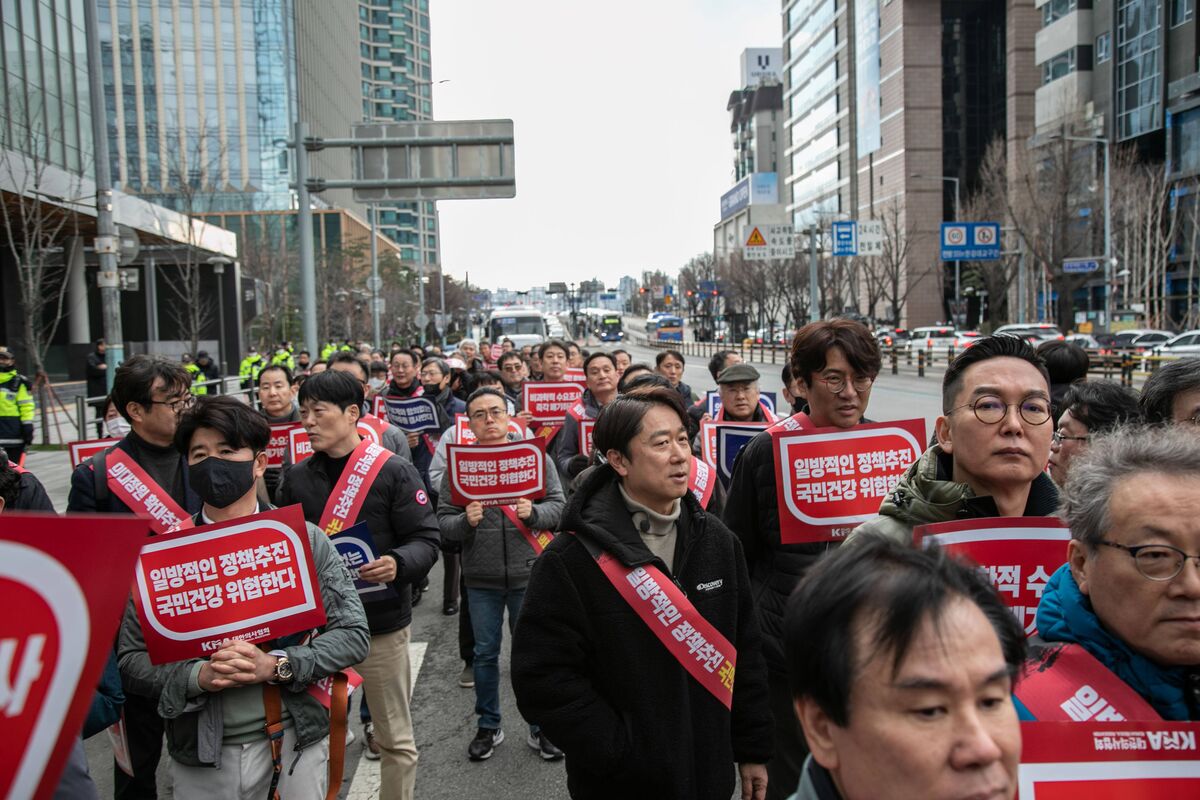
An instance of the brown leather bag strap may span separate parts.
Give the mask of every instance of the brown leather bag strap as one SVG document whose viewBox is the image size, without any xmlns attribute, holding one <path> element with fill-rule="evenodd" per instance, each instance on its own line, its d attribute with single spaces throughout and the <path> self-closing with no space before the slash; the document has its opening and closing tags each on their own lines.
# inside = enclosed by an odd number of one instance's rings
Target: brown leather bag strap
<svg viewBox="0 0 1200 800">
<path fill-rule="evenodd" d="M 344 672 L 338 672 L 333 677 L 330 714 L 329 769 L 329 780 L 326 800 L 336 800 L 343 780 L 349 699 L 348 678 Z"/>
<path fill-rule="evenodd" d="M 284 729 L 282 722 L 282 703 L 280 690 L 277 685 L 267 683 L 262 685 L 265 716 L 265 723 L 264 728 L 269 742 L 273 764 L 271 782 L 268 793 L 267 800 L 279 800 L 278 785 L 282 773 L 283 761 L 282 757 Z"/>
</svg>

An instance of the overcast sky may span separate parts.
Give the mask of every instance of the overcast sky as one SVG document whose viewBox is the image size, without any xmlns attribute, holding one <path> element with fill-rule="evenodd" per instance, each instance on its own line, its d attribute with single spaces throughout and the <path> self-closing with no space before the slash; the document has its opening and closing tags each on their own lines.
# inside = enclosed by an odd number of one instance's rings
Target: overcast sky
<svg viewBox="0 0 1200 800">
<path fill-rule="evenodd" d="M 726 100 L 739 83 L 739 56 L 746 47 L 779 47 L 780 43 L 780 0 L 616 0 L 582 3 L 569 0 L 432 0 L 430 4 L 435 119 L 513 118 L 515 126 L 517 192 L 514 200 L 440 202 L 442 261 L 448 273 L 487 288 L 521 289 L 555 280 L 576 281 L 596 277 L 613 287 L 621 276 L 659 267 L 673 273 L 694 255 L 711 249 L 712 227 L 718 220 L 720 195 L 732 185 L 732 151 Z"/>
</svg>

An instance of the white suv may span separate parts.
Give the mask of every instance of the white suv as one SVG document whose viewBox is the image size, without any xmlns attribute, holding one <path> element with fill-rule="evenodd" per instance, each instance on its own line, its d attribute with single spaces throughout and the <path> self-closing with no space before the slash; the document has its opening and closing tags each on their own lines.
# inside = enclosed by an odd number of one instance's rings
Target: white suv
<svg viewBox="0 0 1200 800">
<path fill-rule="evenodd" d="M 943 350 L 956 345 L 957 334 L 953 326 L 928 326 L 912 329 L 908 343 L 908 349 L 914 353 L 921 350 Z"/>
</svg>

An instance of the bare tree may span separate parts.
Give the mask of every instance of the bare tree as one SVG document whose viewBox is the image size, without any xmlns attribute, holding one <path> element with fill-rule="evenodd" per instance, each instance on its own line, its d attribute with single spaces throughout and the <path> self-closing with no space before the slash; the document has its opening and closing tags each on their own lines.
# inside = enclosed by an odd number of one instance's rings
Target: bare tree
<svg viewBox="0 0 1200 800">
<path fill-rule="evenodd" d="M 881 254 L 864 259 L 863 275 L 867 293 L 868 309 L 871 316 L 875 316 L 877 304 L 881 302 L 885 304 L 886 310 L 884 315 L 896 325 L 903 318 L 904 308 L 911 293 L 927 276 L 937 271 L 937 264 L 914 264 L 909 256 L 916 234 L 916 224 L 907 219 L 904 206 L 900 199 L 894 197 L 883 205 L 878 218 L 881 222 L 883 237 Z"/>
</svg>

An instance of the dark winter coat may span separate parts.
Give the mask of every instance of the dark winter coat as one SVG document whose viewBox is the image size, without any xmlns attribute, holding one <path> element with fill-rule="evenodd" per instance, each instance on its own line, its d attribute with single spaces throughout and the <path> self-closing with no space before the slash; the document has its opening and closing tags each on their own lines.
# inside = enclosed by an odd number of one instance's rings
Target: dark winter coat
<svg viewBox="0 0 1200 800">
<path fill-rule="evenodd" d="M 364 603 L 371 635 L 382 634 L 402 629 L 411 623 L 411 584 L 419 583 L 434 565 L 438 554 L 439 531 L 433 508 L 423 484 L 414 467 L 403 459 L 394 455 L 389 457 L 379 472 L 354 523 L 366 521 L 371 534 L 376 554 L 392 556 L 397 561 L 397 577 L 392 584 L 396 597 Z M 307 521 L 318 525 L 329 497 L 348 462 L 348 457 L 335 462 L 319 451 L 304 461 L 285 470 L 277 494 L 280 506 L 301 503 Z"/>
<path fill-rule="evenodd" d="M 740 545 L 720 521 L 702 511 L 690 492 L 682 500 L 673 573 L 646 548 L 620 495 L 616 473 L 607 465 L 594 469 L 567 504 L 561 534 L 535 563 L 513 640 L 511 679 L 523 718 L 537 721 L 548 738 L 565 751 L 569 792 L 575 798 L 729 799 L 735 787 L 735 763 L 764 763 L 772 749 L 766 673 L 760 653 L 760 637 Z M 629 567 L 652 563 L 680 585 L 701 614 L 737 647 L 738 659 L 732 712 L 689 675 L 617 592 L 582 543 L 585 539 Z"/>
</svg>

